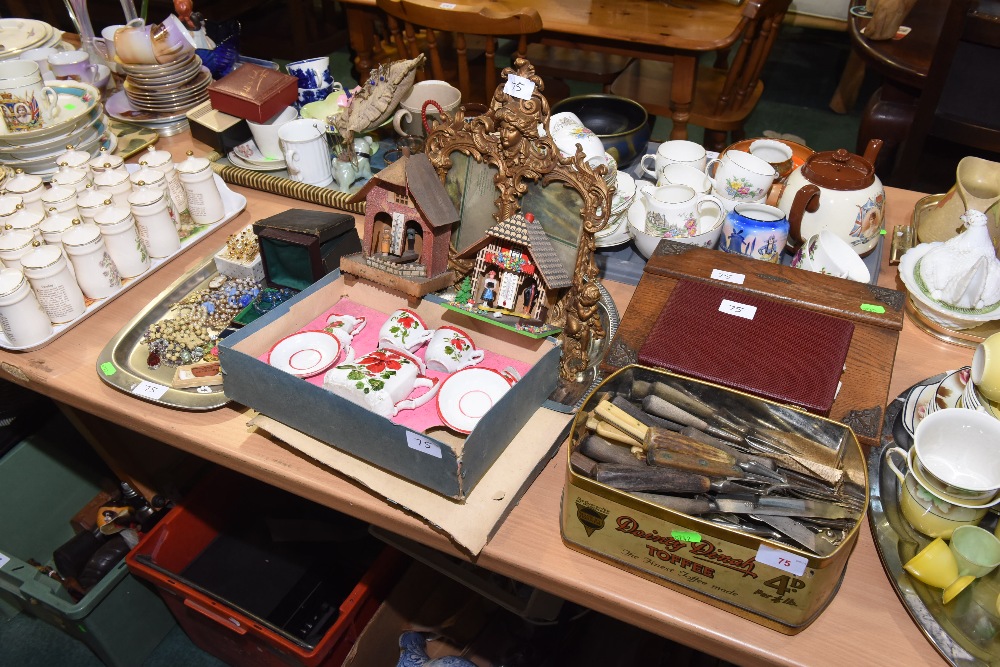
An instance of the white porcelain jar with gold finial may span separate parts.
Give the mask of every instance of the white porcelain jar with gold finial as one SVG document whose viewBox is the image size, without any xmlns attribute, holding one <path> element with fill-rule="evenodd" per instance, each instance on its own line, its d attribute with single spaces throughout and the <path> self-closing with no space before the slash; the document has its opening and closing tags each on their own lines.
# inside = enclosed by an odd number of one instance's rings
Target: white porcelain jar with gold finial
<svg viewBox="0 0 1000 667">
<path fill-rule="evenodd" d="M 105 192 L 111 196 L 115 205 L 122 206 L 128 206 L 128 196 L 132 191 L 132 187 L 128 173 L 115 170 L 106 170 L 94 175 L 94 184 L 98 191 Z"/>
<path fill-rule="evenodd" d="M 143 274 L 151 265 L 150 257 L 140 236 L 130 209 L 114 206 L 110 206 L 101 211 L 95 218 L 95 222 L 104 238 L 107 250 L 123 278 L 131 278 Z"/>
<path fill-rule="evenodd" d="M 5 223 L 5 219 L 19 210 L 24 209 L 23 199 L 20 195 L 10 194 L 5 192 L 0 195 L 0 229 L 2 229 Z"/>
<path fill-rule="evenodd" d="M 104 240 L 96 224 L 84 224 L 75 218 L 72 228 L 63 235 L 62 240 L 64 250 L 74 265 L 77 282 L 86 297 L 94 299 L 105 299 L 117 292 L 121 284 L 120 275 L 106 248 Z"/>
<path fill-rule="evenodd" d="M 42 203 L 41 198 L 44 188 L 43 179 L 37 175 L 24 173 L 22 169 L 17 169 L 14 176 L 8 179 L 4 185 L 4 188 L 8 194 L 20 196 L 26 209 L 33 209 L 45 213 L 45 208 Z"/>
<path fill-rule="evenodd" d="M 71 145 L 66 145 L 67 151 L 59 156 L 55 159 L 55 164 L 62 166 L 66 165 L 72 168 L 88 169 L 88 163 L 91 158 L 90 154 L 84 151 L 77 150 Z"/>
<path fill-rule="evenodd" d="M 28 231 L 34 235 L 47 216 L 32 210 L 27 210 L 22 208 L 17 210 L 14 214 L 4 219 L 4 228 L 10 227 L 15 230 L 24 230 Z"/>
<path fill-rule="evenodd" d="M 124 160 L 121 156 L 110 154 L 106 148 L 102 147 L 99 154 L 88 162 L 88 166 L 95 177 L 99 173 L 106 171 L 118 171 L 127 175 Z"/>
<path fill-rule="evenodd" d="M 19 347 L 27 347 L 44 341 L 53 331 L 51 322 L 39 303 L 22 271 L 18 268 L 5 268 L 0 271 L 0 328 L 11 345 Z"/>
<path fill-rule="evenodd" d="M 150 256 L 154 258 L 165 258 L 180 249 L 180 239 L 177 229 L 169 215 L 166 193 L 156 188 L 141 188 L 129 195 L 129 204 L 142 240 Z"/>
<path fill-rule="evenodd" d="M 188 207 L 191 216 L 195 223 L 204 225 L 216 223 L 226 215 L 220 190 L 215 180 L 215 175 L 211 168 L 211 164 L 207 158 L 195 158 L 192 151 L 188 151 L 186 160 L 175 166 L 187 195 Z"/>
<path fill-rule="evenodd" d="M 97 214 L 108 207 L 113 205 L 114 201 L 110 193 L 90 187 L 78 195 L 77 205 L 80 215 L 82 221 L 93 223 Z"/>
<path fill-rule="evenodd" d="M 71 167 L 63 163 L 52 177 L 51 181 L 55 185 L 71 188 L 78 193 L 82 192 L 85 188 L 92 184 L 92 174 L 89 169 L 85 166 L 81 168 L 75 167 Z"/>
<path fill-rule="evenodd" d="M 151 145 L 140 160 L 140 164 L 163 174 L 167 185 L 169 195 L 175 211 L 180 214 L 188 210 L 187 196 L 175 167 L 171 152 L 164 150 L 157 150 Z"/>
<path fill-rule="evenodd" d="M 52 324 L 64 324 L 72 321 L 85 314 L 86 304 L 82 291 L 68 267 L 68 262 L 61 247 L 54 245 L 43 245 L 36 239 L 33 243 L 33 249 L 21 259 L 23 270 L 39 303 Z"/>
<path fill-rule="evenodd" d="M 31 232 L 24 230 L 15 230 L 7 226 L 4 231 L 0 236 L 0 259 L 7 268 L 21 268 L 20 259 L 31 250 L 34 238 Z"/>
<path fill-rule="evenodd" d="M 63 186 L 54 185 L 42 193 L 41 200 L 44 207 L 44 211 L 46 215 L 51 215 L 55 213 L 63 213 L 75 218 L 80 217 L 77 207 L 77 193 L 75 189 Z"/>
</svg>

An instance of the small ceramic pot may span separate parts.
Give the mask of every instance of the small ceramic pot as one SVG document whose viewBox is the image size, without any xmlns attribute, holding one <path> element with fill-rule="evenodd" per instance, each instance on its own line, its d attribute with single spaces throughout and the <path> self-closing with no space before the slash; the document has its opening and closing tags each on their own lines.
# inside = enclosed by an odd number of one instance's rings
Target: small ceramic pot
<svg viewBox="0 0 1000 667">
<path fill-rule="evenodd" d="M 354 362 L 336 366 L 324 376 L 324 387 L 333 393 L 385 417 L 392 417 L 402 410 L 417 408 L 429 401 L 437 393 L 438 379 L 425 376 L 425 368 L 420 360 L 401 350 L 387 348 L 374 351 Z M 413 399 L 407 398 L 418 388 L 428 388 L 423 394 Z"/>
<path fill-rule="evenodd" d="M 0 269 L 0 328 L 10 343 L 22 347 L 40 343 L 52 334 L 52 324 L 36 298 L 21 270 L 13 268 Z"/>
<path fill-rule="evenodd" d="M 34 249 L 21 259 L 24 275 L 28 280 L 41 306 L 52 324 L 64 324 L 76 319 L 84 314 L 86 307 L 84 295 L 69 268 L 67 260 L 61 247 L 56 245 L 42 245 L 36 240 Z"/>
<path fill-rule="evenodd" d="M 727 214 L 722 231 L 722 238 L 719 248 L 726 252 L 774 263 L 779 263 L 787 240 L 789 225 L 782 211 L 775 207 L 754 203 L 736 204 L 733 211 Z"/>
</svg>

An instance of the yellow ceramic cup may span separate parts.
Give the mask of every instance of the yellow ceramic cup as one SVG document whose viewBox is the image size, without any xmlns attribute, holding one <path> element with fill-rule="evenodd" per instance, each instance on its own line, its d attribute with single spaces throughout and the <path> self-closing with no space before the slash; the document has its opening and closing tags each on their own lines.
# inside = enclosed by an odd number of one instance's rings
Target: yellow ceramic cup
<svg viewBox="0 0 1000 667">
<path fill-rule="evenodd" d="M 1000 334 L 993 334 L 976 347 L 971 366 L 971 379 L 980 393 L 989 400 L 1000 401 Z"/>
<path fill-rule="evenodd" d="M 919 552 L 904 565 L 904 569 L 913 577 L 931 587 L 943 589 L 942 599 L 946 605 L 953 599 L 973 581 L 977 578 L 971 575 L 959 576 L 959 567 L 951 548 L 940 538 L 936 538 L 929 545 Z"/>
</svg>

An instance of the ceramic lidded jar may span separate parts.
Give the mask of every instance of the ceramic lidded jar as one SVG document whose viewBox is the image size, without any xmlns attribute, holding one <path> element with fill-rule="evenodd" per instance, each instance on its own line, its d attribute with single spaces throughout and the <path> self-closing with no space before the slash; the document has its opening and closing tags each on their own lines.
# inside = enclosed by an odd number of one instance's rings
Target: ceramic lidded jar
<svg viewBox="0 0 1000 667">
<path fill-rule="evenodd" d="M 129 204 L 143 243 L 151 258 L 165 258 L 180 249 L 180 238 L 176 227 L 168 212 L 167 194 L 160 189 L 143 187 L 129 195 Z"/>
<path fill-rule="evenodd" d="M 31 174 L 26 174 L 18 168 L 13 176 L 4 184 L 4 188 L 8 194 L 17 195 L 21 196 L 25 208 L 36 210 L 44 213 L 45 209 L 41 201 L 41 197 L 44 190 L 44 186 L 43 179 L 39 176 Z"/>
<path fill-rule="evenodd" d="M 107 250 L 99 228 L 94 224 L 83 224 L 74 219 L 73 227 L 62 236 L 64 250 L 74 265 L 77 281 L 85 296 L 94 299 L 102 299 L 113 295 L 121 285 L 120 275 Z"/>
<path fill-rule="evenodd" d="M 62 236 L 73 227 L 72 223 L 73 219 L 63 214 L 58 214 L 46 217 L 39 226 L 39 230 L 44 240 L 47 244 L 62 246 Z"/>
<path fill-rule="evenodd" d="M 86 305 L 82 291 L 68 267 L 68 263 L 61 247 L 56 245 L 42 245 L 36 239 L 33 243 L 33 249 L 21 259 L 24 274 L 31 286 L 39 303 L 52 324 L 64 324 L 76 319 L 84 314 Z"/>
<path fill-rule="evenodd" d="M 0 230 L 6 223 L 6 219 L 11 215 L 24 208 L 23 199 L 20 195 L 6 193 L 0 194 Z"/>
<path fill-rule="evenodd" d="M 66 165 L 72 168 L 87 169 L 91 158 L 90 154 L 84 151 L 77 150 L 71 145 L 67 145 L 67 151 L 56 158 L 55 163 L 61 166 Z"/>
<path fill-rule="evenodd" d="M 63 164 L 52 177 L 52 184 L 74 189 L 78 193 L 82 192 L 87 187 L 92 184 L 92 175 L 88 167 L 73 167 Z"/>
<path fill-rule="evenodd" d="M 175 211 L 180 213 L 188 210 L 188 206 L 186 194 L 175 167 L 171 153 L 165 150 L 158 150 L 150 145 L 139 164 L 157 171 L 164 175 L 171 200 Z"/>
<path fill-rule="evenodd" d="M 194 222 L 198 224 L 211 224 L 219 221 L 224 217 L 225 211 L 220 190 L 215 180 L 215 176 L 208 159 L 193 157 L 193 151 L 188 151 L 186 160 L 178 164 L 176 168 L 187 195 L 188 209 Z"/>
<path fill-rule="evenodd" d="M 115 205 L 122 206 L 128 206 L 128 196 L 132 191 L 132 187 L 128 173 L 115 170 L 108 170 L 98 173 L 94 177 L 94 185 L 100 192 L 105 192 L 111 196 Z"/>
<path fill-rule="evenodd" d="M 39 343 L 52 334 L 52 324 L 31 289 L 27 280 L 20 269 L 7 268 L 0 270 L 0 327 L 10 344 L 20 347 L 25 347 Z"/>
<path fill-rule="evenodd" d="M 859 255 L 866 255 L 877 245 L 883 224 L 885 199 L 884 189 L 874 170 L 874 162 L 882 144 L 881 140 L 871 140 L 862 158 L 843 149 L 815 153 L 809 157 L 801 167 L 790 174 L 777 205 L 786 213 L 790 227 L 790 243 L 796 246 L 826 228 L 849 243 Z"/>
<path fill-rule="evenodd" d="M 174 209 L 172 201 L 170 197 L 166 177 L 160 172 L 145 166 L 129 175 L 133 193 L 143 189 L 154 189 L 164 193 L 167 212 L 174 225 L 179 229 L 179 219 L 178 212 Z"/>
<path fill-rule="evenodd" d="M 78 195 L 77 205 L 81 219 L 85 223 L 93 223 L 97 214 L 114 203 L 112 196 L 107 192 L 98 190 L 91 187 Z"/>
<path fill-rule="evenodd" d="M 111 206 L 98 213 L 95 222 L 104 238 L 107 250 L 123 278 L 131 278 L 143 274 L 150 266 L 150 258 L 136 228 L 135 221 L 129 209 Z"/>
<path fill-rule="evenodd" d="M 6 267 L 11 268 L 21 268 L 20 259 L 32 249 L 33 234 L 29 231 L 21 229 L 17 230 L 7 227 L 2 235 L 0 233 L 0 258 Z"/>
<path fill-rule="evenodd" d="M 44 209 L 46 215 L 52 215 L 56 213 L 64 213 L 75 217 L 79 217 L 79 212 L 77 208 L 77 193 L 75 189 L 62 186 L 55 185 L 48 189 L 42 194 L 41 199 Z"/>
<path fill-rule="evenodd" d="M 4 219 L 4 228 L 10 227 L 15 230 L 25 230 L 30 232 L 34 235 L 39 228 L 41 224 L 47 217 L 42 214 L 35 211 L 23 209 L 19 209 L 12 215 Z"/>
<path fill-rule="evenodd" d="M 99 154 L 88 162 L 88 167 L 95 176 L 104 171 L 120 171 L 127 174 L 127 171 L 124 166 L 124 160 L 122 157 L 108 153 L 106 148 L 102 147 Z"/>
</svg>

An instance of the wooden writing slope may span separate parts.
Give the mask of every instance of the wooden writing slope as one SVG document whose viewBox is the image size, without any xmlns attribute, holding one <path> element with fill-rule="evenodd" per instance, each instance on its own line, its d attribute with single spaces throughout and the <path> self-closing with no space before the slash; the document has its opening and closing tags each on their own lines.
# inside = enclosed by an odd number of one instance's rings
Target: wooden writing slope
<svg viewBox="0 0 1000 667">
<path fill-rule="evenodd" d="M 896 290 L 856 282 L 671 241 L 663 239 L 649 261 L 602 365 L 605 374 L 630 363 L 638 363 L 638 353 L 674 288 L 681 279 L 713 283 L 738 292 L 742 292 L 849 320 L 855 327 L 842 378 L 842 386 L 833 404 L 829 417 L 849 425 L 863 444 L 875 446 L 878 442 L 899 333 L 903 325 L 904 294 Z M 804 339 L 799 349 L 802 363 L 808 365 L 815 343 Z M 748 362 L 766 360 L 766 350 L 756 354 L 748 354 Z"/>
</svg>

